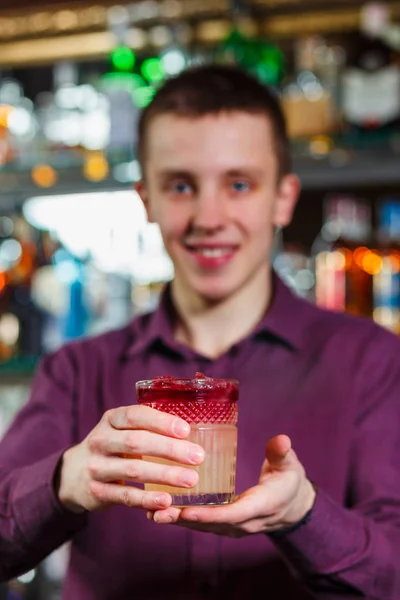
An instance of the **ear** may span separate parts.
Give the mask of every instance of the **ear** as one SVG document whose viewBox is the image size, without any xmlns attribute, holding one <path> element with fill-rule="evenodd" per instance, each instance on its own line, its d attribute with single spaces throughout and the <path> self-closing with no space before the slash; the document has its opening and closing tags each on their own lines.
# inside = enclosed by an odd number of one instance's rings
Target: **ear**
<svg viewBox="0 0 400 600">
<path fill-rule="evenodd" d="M 277 198 L 274 209 L 273 220 L 274 225 L 278 227 L 286 227 L 291 222 L 296 204 L 297 204 L 301 189 L 301 184 L 299 178 L 293 174 L 288 174 L 282 178 L 279 184 Z"/>
<path fill-rule="evenodd" d="M 155 222 L 153 217 L 151 211 L 148 193 L 146 186 L 142 179 L 134 184 L 134 189 L 140 197 L 142 201 L 147 214 L 147 217 L 150 224 Z"/>
</svg>

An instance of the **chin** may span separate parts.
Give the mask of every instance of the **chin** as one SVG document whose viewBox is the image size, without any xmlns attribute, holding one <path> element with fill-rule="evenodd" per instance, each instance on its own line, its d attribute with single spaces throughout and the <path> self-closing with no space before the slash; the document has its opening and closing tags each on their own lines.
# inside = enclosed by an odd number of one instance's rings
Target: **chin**
<svg viewBox="0 0 400 600">
<path fill-rule="evenodd" d="M 222 285 L 222 281 L 220 285 L 215 284 L 211 285 L 196 286 L 193 288 L 196 294 L 202 298 L 205 301 L 211 304 L 214 304 L 222 302 L 232 296 L 235 292 L 237 288 L 233 286 Z"/>
</svg>

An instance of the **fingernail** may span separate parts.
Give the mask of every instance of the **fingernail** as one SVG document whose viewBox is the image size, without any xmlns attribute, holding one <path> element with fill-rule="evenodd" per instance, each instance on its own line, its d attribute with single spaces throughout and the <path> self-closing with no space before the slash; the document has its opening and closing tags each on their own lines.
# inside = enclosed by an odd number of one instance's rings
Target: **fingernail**
<svg viewBox="0 0 400 600">
<path fill-rule="evenodd" d="M 163 496 L 158 496 L 157 498 L 156 496 L 155 503 L 159 506 L 164 507 L 168 506 L 168 501 L 167 497 Z"/>
<path fill-rule="evenodd" d="M 181 484 L 187 486 L 191 487 L 195 485 L 197 480 L 197 477 L 195 472 L 186 472 L 181 478 L 180 480 Z"/>
<path fill-rule="evenodd" d="M 172 517 L 170 516 L 160 516 L 156 513 L 154 516 L 154 521 L 158 524 L 167 524 L 172 523 Z"/>
<path fill-rule="evenodd" d="M 190 430 L 190 425 L 185 422 L 181 420 L 175 420 L 172 427 L 173 431 L 177 436 L 181 437 L 185 437 L 189 434 Z"/>
<path fill-rule="evenodd" d="M 188 454 L 189 461 L 195 464 L 198 464 L 202 462 L 204 458 L 204 451 L 199 447 L 194 446 L 189 449 Z"/>
</svg>

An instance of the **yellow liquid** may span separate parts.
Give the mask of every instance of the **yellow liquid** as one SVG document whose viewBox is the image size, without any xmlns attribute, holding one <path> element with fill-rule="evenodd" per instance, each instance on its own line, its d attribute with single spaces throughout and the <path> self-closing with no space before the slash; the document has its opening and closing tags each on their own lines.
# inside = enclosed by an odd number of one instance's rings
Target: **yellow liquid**
<svg viewBox="0 0 400 600">
<path fill-rule="evenodd" d="M 212 424 L 192 424 L 188 440 L 201 446 L 205 452 L 205 458 L 203 463 L 196 467 L 190 467 L 199 472 L 199 480 L 197 485 L 190 489 L 154 484 L 145 484 L 145 489 L 151 491 L 164 491 L 170 493 L 172 497 L 172 504 L 177 506 L 226 504 L 232 501 L 235 495 L 235 485 L 237 438 L 237 429 L 236 425 Z M 179 464 L 168 460 L 143 455 L 143 460 L 163 464 Z"/>
</svg>

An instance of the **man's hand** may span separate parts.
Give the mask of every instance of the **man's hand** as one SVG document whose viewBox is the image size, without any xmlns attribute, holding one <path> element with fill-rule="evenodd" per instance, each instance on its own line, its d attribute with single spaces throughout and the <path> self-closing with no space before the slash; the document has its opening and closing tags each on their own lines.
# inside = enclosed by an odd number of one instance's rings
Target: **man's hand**
<svg viewBox="0 0 400 600">
<path fill-rule="evenodd" d="M 199 477 L 195 470 L 181 466 L 153 463 L 140 457 L 146 456 L 169 460 L 186 465 L 200 465 L 204 459 L 204 449 L 186 440 L 191 427 L 182 419 L 145 406 L 131 406 L 114 409 L 106 412 L 100 422 L 82 442 L 64 453 L 58 479 L 55 484 L 60 502 L 67 508 L 75 512 L 98 510 L 114 505 L 123 505 L 142 508 L 153 511 L 170 506 L 171 502 L 170 493 L 149 491 L 127 484 L 136 483 L 152 483 L 189 488 L 195 486 Z"/>
<path fill-rule="evenodd" d="M 158 523 L 174 523 L 202 531 L 207 531 L 231 537 L 240 537 L 253 534 L 270 532 L 291 526 L 300 521 L 313 506 L 316 494 L 314 487 L 307 478 L 303 467 L 292 448 L 290 439 L 284 435 L 279 435 L 269 441 L 266 447 L 266 458 L 263 464 L 258 484 L 244 492 L 231 504 L 215 507 L 193 507 L 181 509 L 169 506 L 166 510 L 148 511 L 148 517 Z"/>
</svg>

